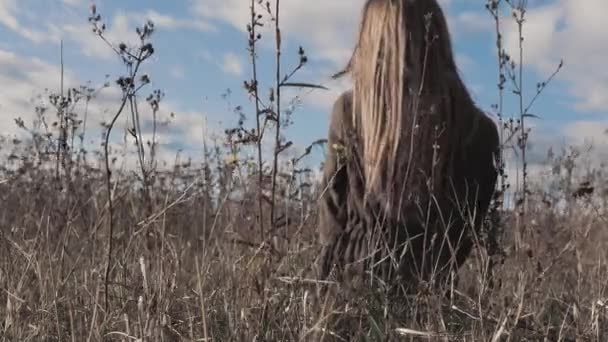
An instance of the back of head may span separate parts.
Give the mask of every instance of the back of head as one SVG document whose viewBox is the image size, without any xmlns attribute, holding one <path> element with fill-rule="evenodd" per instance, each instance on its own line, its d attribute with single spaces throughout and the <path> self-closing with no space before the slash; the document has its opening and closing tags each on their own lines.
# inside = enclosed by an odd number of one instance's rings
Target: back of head
<svg viewBox="0 0 608 342">
<path fill-rule="evenodd" d="M 457 73 L 445 18 L 436 0 L 368 0 L 364 8 L 357 46 L 344 73 L 350 73 L 354 81 L 353 98 L 354 103 L 353 124 L 358 134 L 367 194 L 374 194 L 384 208 L 388 210 L 403 207 L 404 203 L 410 201 L 413 193 L 418 195 L 429 190 L 440 192 L 450 161 L 449 131 L 454 117 L 452 102 L 454 89 L 464 87 Z"/>
</svg>

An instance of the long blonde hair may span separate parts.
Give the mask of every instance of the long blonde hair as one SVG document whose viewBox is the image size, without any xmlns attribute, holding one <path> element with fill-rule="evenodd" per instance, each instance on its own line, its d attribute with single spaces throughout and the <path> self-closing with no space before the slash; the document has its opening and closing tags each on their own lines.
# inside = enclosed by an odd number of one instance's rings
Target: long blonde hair
<svg viewBox="0 0 608 342">
<path fill-rule="evenodd" d="M 353 124 L 360 140 L 361 158 L 366 185 L 366 193 L 374 193 L 385 199 L 389 207 L 402 206 L 408 194 L 418 194 L 429 188 L 440 192 L 450 167 L 450 153 L 449 138 L 453 115 L 452 95 L 454 87 L 464 88 L 457 73 L 445 18 L 436 0 L 368 0 L 364 8 L 357 46 L 347 67 L 341 74 L 350 73 L 354 81 L 353 102 Z"/>
</svg>

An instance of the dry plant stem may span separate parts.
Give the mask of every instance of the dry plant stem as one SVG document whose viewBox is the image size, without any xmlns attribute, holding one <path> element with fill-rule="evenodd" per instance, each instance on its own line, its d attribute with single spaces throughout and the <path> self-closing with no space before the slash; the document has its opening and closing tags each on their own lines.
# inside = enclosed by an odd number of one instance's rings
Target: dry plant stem
<svg viewBox="0 0 608 342">
<path fill-rule="evenodd" d="M 206 317 L 207 316 L 206 311 L 205 304 L 205 300 L 203 292 L 204 282 L 201 276 L 200 264 L 198 258 L 195 259 L 196 265 L 197 280 L 197 284 L 199 295 L 200 307 L 203 326 L 204 341 L 210 341 L 208 331 Z"/>
<path fill-rule="evenodd" d="M 82 120 L 82 132 L 80 136 L 80 151 L 84 151 L 84 143 L 85 137 L 87 130 L 87 121 L 89 114 L 89 103 L 91 99 L 89 95 L 87 95 L 86 100 L 84 104 L 84 117 Z"/>
<path fill-rule="evenodd" d="M 144 192 L 147 188 L 146 176 L 147 174 L 145 166 L 145 152 L 141 133 L 141 129 L 139 111 L 137 106 L 137 102 L 134 95 L 129 96 L 129 105 L 131 113 L 132 118 L 131 118 L 133 126 L 136 132 L 134 136 L 136 141 L 138 158 L 140 167 L 142 172 L 142 176 L 144 180 Z"/>
<path fill-rule="evenodd" d="M 127 103 L 133 94 L 129 92 L 134 91 L 126 88 L 120 106 L 109 125 L 105 134 L 104 149 L 106 181 L 106 188 L 108 199 L 109 223 L 107 248 L 108 248 L 105 273 L 104 288 L 104 305 L 107 311 L 108 307 L 108 289 L 111 266 L 112 262 L 113 242 L 114 218 L 114 205 L 112 195 L 112 189 L 111 172 L 109 150 L 109 140 L 113 127 L 123 111 Z M 134 80 L 139 70 L 142 60 L 142 52 L 138 55 L 135 66 L 130 73 L 131 79 Z"/>
<path fill-rule="evenodd" d="M 524 230 L 525 228 L 526 220 L 528 184 L 527 185 L 528 172 L 526 155 L 527 143 L 527 135 L 525 121 L 525 117 L 523 91 L 523 43 L 524 39 L 523 34 L 523 28 L 526 0 L 520 0 L 519 17 L 517 20 L 518 28 L 519 50 L 519 74 L 518 97 L 521 123 L 520 136 L 522 143 L 521 147 L 522 163 L 522 177 L 523 197 L 522 220 L 524 224 Z"/>
<path fill-rule="evenodd" d="M 536 93 L 530 102 L 526 107 L 524 111 L 525 116 L 529 116 L 531 115 L 529 111 L 546 87 L 555 77 L 559 72 L 563 66 L 563 61 L 562 59 L 554 71 L 546 80 L 546 81 L 538 85 L 537 91 Z"/>
<path fill-rule="evenodd" d="M 108 251 L 106 260 L 106 264 L 104 286 L 104 307 L 108 310 L 108 288 L 111 265 L 113 245 L 114 214 L 114 206 L 112 196 L 112 188 L 111 173 L 109 151 L 109 137 L 112 129 L 116 121 L 122 112 L 127 102 L 127 97 L 125 96 L 122 100 L 119 108 L 108 128 L 106 133 L 104 147 L 104 151 L 106 174 L 106 188 L 108 199 L 109 222 L 108 233 L 108 240 L 107 245 Z"/>
<path fill-rule="evenodd" d="M 276 110 L 275 117 L 276 121 L 275 142 L 275 146 L 273 156 L 272 191 L 271 189 L 271 210 L 270 208 L 271 225 L 274 229 L 276 198 L 276 188 L 278 169 L 278 159 L 281 148 L 280 136 L 281 122 L 281 45 L 280 14 L 280 0 L 276 0 L 275 7 L 275 31 L 276 53 Z"/>
<path fill-rule="evenodd" d="M 498 163 L 497 168 L 499 172 L 499 180 L 495 187 L 495 196 L 494 203 L 490 209 L 490 213 L 494 213 L 498 214 L 501 208 L 506 210 L 505 196 L 507 188 L 507 175 L 505 171 L 506 166 L 505 155 L 505 129 L 503 108 L 504 106 L 504 88 L 506 81 L 505 72 L 506 54 L 503 48 L 503 43 L 501 29 L 500 12 L 501 0 L 487 0 L 486 8 L 490 13 L 494 21 L 495 27 L 497 61 L 498 69 L 497 81 L 498 95 L 498 101 L 494 106 L 498 118 L 499 132 L 499 140 Z M 497 240 L 499 234 L 497 231 L 500 223 L 492 223 L 487 231 L 486 251 L 489 257 L 487 261 L 486 278 L 489 282 L 488 285 L 492 287 L 494 270 L 496 266 L 496 260 L 490 256 L 496 255 L 498 245 Z"/>
<path fill-rule="evenodd" d="M 499 12 L 501 0 L 490 0 L 495 2 L 496 9 L 488 8 L 495 21 L 496 44 L 498 67 L 498 81 L 497 85 L 498 89 L 498 101 L 496 109 L 497 115 L 499 119 L 500 128 L 500 144 L 501 144 L 499 153 L 500 169 L 500 182 L 499 187 L 503 197 L 507 186 L 506 183 L 506 173 L 504 172 L 505 166 L 505 158 L 504 153 L 505 147 L 504 126 L 503 128 L 504 116 L 503 110 L 504 102 L 504 83 L 505 85 L 504 59 L 500 21 L 500 17 Z M 503 200 L 503 208 L 505 204 Z"/>
<path fill-rule="evenodd" d="M 87 93 L 85 97 L 85 104 L 83 116 L 82 127 L 81 133 L 79 137 L 80 139 L 80 149 L 79 153 L 82 153 L 84 150 L 84 143 L 86 139 L 86 134 L 88 118 L 89 106 L 89 104 L 91 100 L 101 88 L 96 90 L 92 93 Z M 80 157 L 78 160 L 77 169 L 80 165 Z"/>
<path fill-rule="evenodd" d="M 55 171 L 56 175 L 56 180 L 59 185 L 60 177 L 60 160 L 62 155 L 61 151 L 64 145 L 65 133 L 66 127 L 64 127 L 64 118 L 65 114 L 64 105 L 64 71 L 63 48 L 63 40 L 60 43 L 60 101 L 58 110 L 60 134 L 59 138 L 57 142 L 56 161 L 56 167 Z"/>
<path fill-rule="evenodd" d="M 515 199 L 517 214 L 515 232 L 515 249 L 520 250 L 522 243 L 522 238 L 526 228 L 528 200 L 528 176 L 527 153 L 526 155 L 528 133 L 526 130 L 525 118 L 528 116 L 524 107 L 523 82 L 523 43 L 524 39 L 523 34 L 523 26 L 527 2 L 526 0 L 519 0 L 516 6 L 512 0 L 505 0 L 510 6 L 512 14 L 518 29 L 518 45 L 519 59 L 517 67 L 517 77 L 512 69 L 509 76 L 514 86 L 513 93 L 518 97 L 519 121 L 515 131 L 512 131 L 511 136 L 518 134 L 517 148 L 521 153 L 520 162 L 521 160 L 521 189 L 519 186 L 519 178 L 518 176 L 516 187 L 520 193 L 520 197 Z"/>
<path fill-rule="evenodd" d="M 157 119 L 158 109 L 156 108 L 152 110 L 153 118 L 153 123 L 152 141 L 150 149 L 150 157 L 148 169 L 149 172 L 156 172 L 156 155 L 157 133 L 157 123 L 158 125 Z"/>
<path fill-rule="evenodd" d="M 265 241 L 265 232 L 263 206 L 262 190 L 263 182 L 263 170 L 262 147 L 262 140 L 263 136 L 261 124 L 261 114 L 259 98 L 257 72 L 257 64 L 256 47 L 257 37 L 256 33 L 257 23 L 255 7 L 255 0 L 251 0 L 251 6 L 250 10 L 251 16 L 250 51 L 252 67 L 253 87 L 255 106 L 255 111 L 257 131 L 256 130 L 257 138 L 256 143 L 257 155 L 258 179 L 257 199 L 258 205 L 259 225 L 261 241 Z"/>
<path fill-rule="evenodd" d="M 138 91 L 135 91 L 129 95 L 129 104 L 133 122 L 133 126 L 136 131 L 134 136 L 136 141 L 139 164 L 142 175 L 144 195 L 144 199 L 148 204 L 148 210 L 150 213 L 152 207 L 149 188 L 149 181 L 150 169 L 147 167 L 145 159 L 145 149 L 142 136 L 141 123 L 139 112 L 137 104 L 136 93 Z"/>
</svg>

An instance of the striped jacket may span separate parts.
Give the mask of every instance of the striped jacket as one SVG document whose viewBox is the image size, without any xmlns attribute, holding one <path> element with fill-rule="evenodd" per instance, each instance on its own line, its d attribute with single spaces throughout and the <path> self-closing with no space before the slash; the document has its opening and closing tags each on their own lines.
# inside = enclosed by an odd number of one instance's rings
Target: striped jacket
<svg viewBox="0 0 608 342">
<path fill-rule="evenodd" d="M 319 277 L 324 279 L 333 274 L 341 281 L 347 281 L 354 276 L 361 276 L 365 279 L 378 279 L 408 288 L 420 281 L 440 280 L 463 264 L 473 247 L 473 232 L 479 230 L 493 194 L 497 177 L 496 159 L 499 148 L 498 132 L 495 123 L 476 107 L 467 96 L 455 105 L 470 106 L 463 116 L 455 119 L 450 133 L 454 159 L 448 180 L 451 191 L 431 196 L 418 196 L 428 200 L 406 202 L 398 215 L 385 213 L 378 204 L 378 200 L 365 195 L 365 179 L 361 167 L 357 136 L 352 127 L 352 92 L 346 92 L 335 102 L 331 118 L 328 141 L 329 149 L 324 165 L 320 189 L 318 232 L 323 249 L 317 264 Z"/>
</svg>

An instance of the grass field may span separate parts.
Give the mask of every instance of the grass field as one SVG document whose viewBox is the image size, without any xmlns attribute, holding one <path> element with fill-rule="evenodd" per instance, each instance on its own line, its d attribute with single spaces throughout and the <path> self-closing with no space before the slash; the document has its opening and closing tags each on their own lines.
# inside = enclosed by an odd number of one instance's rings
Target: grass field
<svg viewBox="0 0 608 342">
<path fill-rule="evenodd" d="M 108 246 L 108 213 L 103 172 L 93 167 L 82 167 L 82 172 L 74 172 L 69 181 L 57 182 L 52 171 L 37 167 L 29 158 L 14 160 L 15 169 L 4 169 L 0 186 L 0 310 L 2 339 L 6 341 L 137 341 L 204 341 L 258 341 L 328 340 L 405 340 L 412 339 L 486 341 L 492 340 L 603 341 L 608 335 L 608 286 L 606 213 L 589 199 L 572 200 L 558 209 L 546 202 L 532 200 L 528 228 L 523 234 L 522 250 L 514 251 L 514 221 L 510 212 L 500 212 L 502 225 L 500 243 L 504 255 L 495 267 L 492 288 L 486 276 L 489 259 L 485 249 L 480 246 L 460 273 L 460 280 L 449 300 L 435 291 L 423 291 L 405 303 L 393 303 L 375 291 L 332 297 L 318 296 L 318 286 L 302 277 L 317 255 L 313 193 L 296 199 L 281 196 L 279 203 L 289 222 L 268 233 L 267 245 L 262 246 L 255 223 L 256 211 L 251 190 L 242 182 L 205 176 L 205 170 L 187 166 L 160 174 L 146 201 L 133 174 L 116 172 L 113 253 L 106 293 L 105 277 Z M 227 182 L 212 193 L 205 180 Z"/>
<path fill-rule="evenodd" d="M 282 152 L 291 146 L 281 135 L 281 103 L 280 92 L 273 92 L 268 106 L 249 108 L 258 119 L 256 128 L 239 127 L 227 129 L 221 141 L 209 142 L 203 159 L 160 166 L 153 135 L 151 143 L 143 142 L 137 118 L 123 139 L 136 145 L 136 153 L 127 157 L 109 137 L 114 123 L 104 123 L 101 148 L 77 147 L 84 113 L 70 111 L 75 99 L 51 94 L 52 111 L 37 113 L 55 122 L 48 136 L 40 127 L 29 127 L 22 121 L 15 122 L 27 132 L 25 139 L 0 138 L 0 195 L 0 341 L 522 341 L 608 341 L 608 194 L 604 188 L 608 177 L 604 167 L 591 170 L 572 153 L 554 157 L 524 184 L 525 204 L 509 203 L 493 211 L 469 260 L 458 272 L 458 281 L 442 289 L 422 287 L 416 295 L 394 301 L 377 288 L 348 291 L 336 283 L 322 284 L 311 277 L 309 271 L 318 254 L 315 173 L 311 168 L 290 163 L 277 152 L 268 159 L 267 148 Z M 149 40 L 154 27 L 147 23 L 141 30 L 141 45 L 132 50 L 120 45 L 115 51 L 128 70 L 117 82 L 123 95 L 116 117 L 136 114 L 127 104 L 137 100 L 137 91 L 151 81 L 137 74 L 138 66 L 155 52 Z M 521 125 L 504 128 L 522 142 L 521 149 L 525 152 L 528 132 L 522 126 L 527 113 L 521 112 Z M 248 48 L 256 49 L 256 15 L 252 12 Z M 147 99 L 155 123 L 161 96 L 160 92 Z M 256 77 L 245 83 L 245 92 L 259 100 Z M 91 21 L 96 35 L 103 38 L 102 20 L 93 13 Z M 260 118 L 270 127 L 266 142 L 261 143 Z M 296 72 L 308 62 L 303 49 Z M 131 158 L 135 167 L 125 167 L 120 161 Z M 578 188 L 579 180 L 589 180 L 591 184 Z M 286 83 L 277 77 L 275 90 Z M 86 90 L 87 102 L 95 91 Z"/>
</svg>

